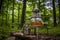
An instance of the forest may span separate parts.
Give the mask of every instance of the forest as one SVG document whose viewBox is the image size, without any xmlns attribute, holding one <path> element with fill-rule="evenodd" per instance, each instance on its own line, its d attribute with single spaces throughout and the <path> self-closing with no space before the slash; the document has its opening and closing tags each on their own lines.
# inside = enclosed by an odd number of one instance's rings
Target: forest
<svg viewBox="0 0 60 40">
<path fill-rule="evenodd" d="M 6 38 L 9 37 L 12 32 L 22 31 L 23 25 L 26 24 L 29 28 L 29 24 L 31 21 L 32 20 L 28 18 L 32 17 L 34 12 L 33 11 L 36 5 L 36 3 L 39 10 L 39 14 L 41 15 L 40 19 L 41 18 L 45 24 L 41 27 L 38 28 L 38 33 L 45 34 L 58 35 L 60 36 L 60 0 L 0 0 L 0 40 L 5 40 L 2 38 Z M 33 28 L 31 28 L 31 32 L 34 32 Z"/>
</svg>

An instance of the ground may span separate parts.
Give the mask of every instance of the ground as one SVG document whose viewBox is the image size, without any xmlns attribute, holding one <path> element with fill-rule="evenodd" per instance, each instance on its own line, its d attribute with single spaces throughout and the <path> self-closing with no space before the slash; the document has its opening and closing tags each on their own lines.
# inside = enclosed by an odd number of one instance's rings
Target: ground
<svg viewBox="0 0 60 40">
<path fill-rule="evenodd" d="M 17 40 L 16 38 L 18 38 L 18 40 L 32 40 L 37 40 L 37 39 L 36 35 L 29 35 L 21 36 L 23 35 L 18 35 L 16 36 L 11 36 L 6 39 L 7 40 Z M 39 34 L 38 39 L 39 40 L 60 40 L 60 36 L 49 35 L 45 34 Z M 18 32 L 18 34 L 19 34 L 19 33 Z"/>
</svg>

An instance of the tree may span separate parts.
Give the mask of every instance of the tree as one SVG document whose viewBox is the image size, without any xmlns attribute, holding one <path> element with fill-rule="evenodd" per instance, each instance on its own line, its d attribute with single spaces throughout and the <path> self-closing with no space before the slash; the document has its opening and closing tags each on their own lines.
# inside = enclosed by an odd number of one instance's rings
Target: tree
<svg viewBox="0 0 60 40">
<path fill-rule="evenodd" d="M 24 23 L 25 23 L 26 11 L 26 0 L 23 0 L 23 6 L 22 11 L 21 22 L 21 26 L 22 28 Z"/>
<path fill-rule="evenodd" d="M 20 4 L 18 2 L 18 28 L 19 26 L 20 21 L 19 20 L 20 16 L 19 12 L 20 14 Z"/>
<path fill-rule="evenodd" d="M 14 5 L 15 1 L 13 0 L 13 4 L 12 13 L 12 29 L 14 26 Z"/>
<path fill-rule="evenodd" d="M 60 22 L 60 0 L 58 0 L 59 10 L 59 24 Z"/>
<path fill-rule="evenodd" d="M 57 26 L 56 19 L 56 15 L 55 4 L 54 0 L 52 0 L 53 8 L 53 17 L 54 21 L 53 19 L 54 23 L 54 26 Z"/>
<path fill-rule="evenodd" d="M 0 0 L 0 12 L 2 7 L 3 3 L 3 0 Z"/>
<path fill-rule="evenodd" d="M 2 20 L 0 21 L 2 21 L 1 25 L 2 27 L 3 21 L 3 4 L 4 0 L 0 0 L 0 13 L 2 16 Z"/>
</svg>

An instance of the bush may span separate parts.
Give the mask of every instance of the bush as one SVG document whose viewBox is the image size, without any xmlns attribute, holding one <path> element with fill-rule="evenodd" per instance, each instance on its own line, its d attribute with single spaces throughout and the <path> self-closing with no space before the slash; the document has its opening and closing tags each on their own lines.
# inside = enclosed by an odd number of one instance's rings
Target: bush
<svg viewBox="0 0 60 40">
<path fill-rule="evenodd" d="M 10 32 L 10 28 L 5 26 L 0 26 L 0 40 L 3 40 L 9 36 Z"/>
</svg>

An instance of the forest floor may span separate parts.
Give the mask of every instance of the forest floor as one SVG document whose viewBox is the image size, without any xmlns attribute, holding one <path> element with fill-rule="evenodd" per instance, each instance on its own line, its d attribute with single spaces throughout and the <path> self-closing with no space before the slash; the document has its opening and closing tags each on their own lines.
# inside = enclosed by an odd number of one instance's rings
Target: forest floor
<svg viewBox="0 0 60 40">
<path fill-rule="evenodd" d="M 60 36 L 51 35 L 45 34 L 38 34 L 38 40 L 60 40 Z M 19 39 L 22 40 L 37 40 L 37 36 L 35 35 L 27 35 L 24 37 L 23 35 L 22 37 L 20 36 L 22 35 L 18 36 L 22 38 Z M 15 40 L 17 38 L 15 36 L 11 36 L 6 39 L 7 40 Z"/>
<path fill-rule="evenodd" d="M 5 40 L 15 40 L 15 37 L 11 36 L 12 37 L 9 37 Z"/>
</svg>

